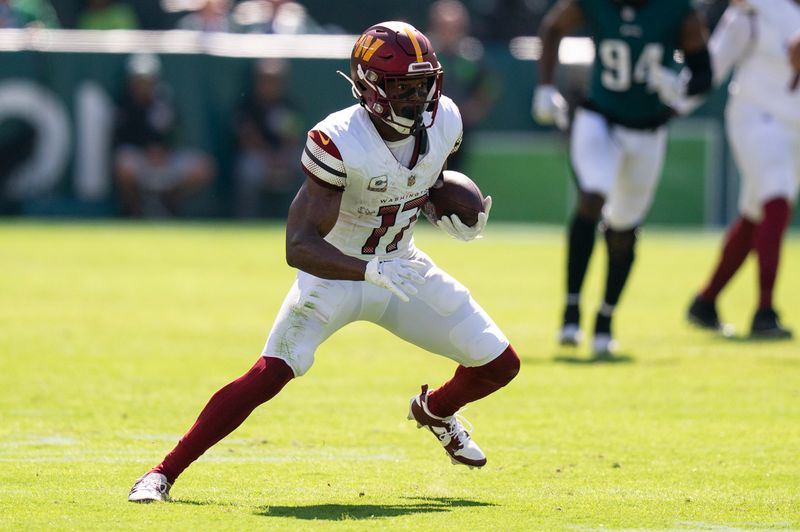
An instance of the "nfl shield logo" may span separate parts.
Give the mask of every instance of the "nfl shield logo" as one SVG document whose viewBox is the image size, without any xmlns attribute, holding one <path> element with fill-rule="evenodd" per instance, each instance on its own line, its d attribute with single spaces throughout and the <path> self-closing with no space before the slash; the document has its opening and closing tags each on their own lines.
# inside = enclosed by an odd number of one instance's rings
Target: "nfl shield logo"
<svg viewBox="0 0 800 532">
<path fill-rule="evenodd" d="M 410 187 L 414 185 L 416 181 L 416 176 L 412 174 L 408 177 L 407 186 Z"/>
</svg>

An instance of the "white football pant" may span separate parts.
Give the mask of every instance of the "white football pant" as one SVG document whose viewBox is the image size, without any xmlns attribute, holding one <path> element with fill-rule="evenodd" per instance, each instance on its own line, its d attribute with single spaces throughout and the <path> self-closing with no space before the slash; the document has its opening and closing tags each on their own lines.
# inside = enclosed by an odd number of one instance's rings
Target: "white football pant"
<svg viewBox="0 0 800 532">
<path fill-rule="evenodd" d="M 784 198 L 791 202 L 795 201 L 800 183 L 800 129 L 783 122 L 746 100 L 732 96 L 726 108 L 726 129 L 741 177 L 739 196 L 739 209 L 741 214 L 751 221 L 758 222 L 763 217 L 762 207 L 765 202 L 777 198 Z"/>
<path fill-rule="evenodd" d="M 498 356 L 509 346 L 508 340 L 488 315 L 476 302 L 465 287 L 434 264 L 430 258 L 419 250 L 415 250 L 411 258 L 425 262 L 429 267 L 424 274 L 426 281 L 406 304 L 388 291 L 364 281 L 351 281 L 322 279 L 301 271 L 286 297 L 267 340 L 263 355 L 282 359 L 291 367 L 296 376 L 301 376 L 311 367 L 317 347 L 332 334 L 349 323 L 362 320 L 373 322 L 416 346 L 451 359 L 467 367 L 482 366 Z M 378 344 L 371 347 L 378 356 L 381 350 Z"/>
<path fill-rule="evenodd" d="M 575 115 L 571 137 L 570 158 L 581 191 L 600 194 L 606 198 L 603 213 L 604 220 L 612 229 L 620 231 L 632 229 L 643 222 L 652 203 L 662 171 L 667 146 L 667 127 L 663 126 L 655 130 L 643 130 L 633 129 L 610 123 L 600 114 L 583 108 L 577 108 Z"/>
</svg>

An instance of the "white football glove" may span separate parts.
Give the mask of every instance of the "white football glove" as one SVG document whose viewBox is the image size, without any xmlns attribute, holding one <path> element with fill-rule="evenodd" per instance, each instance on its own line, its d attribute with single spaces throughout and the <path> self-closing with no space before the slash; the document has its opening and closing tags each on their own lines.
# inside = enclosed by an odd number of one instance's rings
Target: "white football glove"
<svg viewBox="0 0 800 532">
<path fill-rule="evenodd" d="M 462 241 L 468 241 L 479 238 L 487 223 L 492 204 L 491 196 L 487 196 L 483 201 L 484 211 L 478 214 L 478 219 L 475 225 L 470 227 L 464 224 L 457 215 L 443 216 L 435 223 L 437 227 L 451 236 Z"/>
<path fill-rule="evenodd" d="M 409 302 L 409 295 L 414 295 L 418 293 L 416 286 L 424 284 L 425 279 L 420 273 L 425 271 L 427 266 L 424 262 L 416 260 L 400 259 L 383 259 L 376 256 L 366 264 L 365 280 L 377 286 L 388 290 L 405 302 Z"/>
<path fill-rule="evenodd" d="M 559 129 L 564 130 L 568 129 L 569 124 L 568 103 L 553 85 L 538 85 L 533 96 L 531 112 L 534 119 L 538 122 L 544 125 L 555 124 Z"/>
<path fill-rule="evenodd" d="M 696 95 L 694 96 L 687 96 L 675 102 L 671 107 L 678 115 L 685 116 L 692 113 L 704 103 L 704 96 Z"/>
<path fill-rule="evenodd" d="M 677 72 L 662 65 L 653 65 L 648 71 L 647 85 L 649 90 L 658 94 L 660 100 L 666 105 L 673 108 L 680 108 L 682 102 L 686 97 L 688 85 L 688 76 L 682 72 Z"/>
</svg>

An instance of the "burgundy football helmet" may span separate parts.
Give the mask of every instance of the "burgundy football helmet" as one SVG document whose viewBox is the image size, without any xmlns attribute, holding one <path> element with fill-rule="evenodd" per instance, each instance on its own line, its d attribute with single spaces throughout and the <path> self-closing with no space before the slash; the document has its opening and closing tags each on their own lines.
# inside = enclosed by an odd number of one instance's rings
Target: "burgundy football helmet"
<svg viewBox="0 0 800 532">
<path fill-rule="evenodd" d="M 442 68 L 427 37 L 413 26 L 404 22 L 388 21 L 371 26 L 356 41 L 351 54 L 351 79 L 354 96 L 368 112 L 377 117 L 402 134 L 413 134 L 421 129 L 430 127 L 434 121 L 442 88 Z M 431 113 L 429 124 L 424 123 L 423 115 L 426 111 Z"/>
</svg>

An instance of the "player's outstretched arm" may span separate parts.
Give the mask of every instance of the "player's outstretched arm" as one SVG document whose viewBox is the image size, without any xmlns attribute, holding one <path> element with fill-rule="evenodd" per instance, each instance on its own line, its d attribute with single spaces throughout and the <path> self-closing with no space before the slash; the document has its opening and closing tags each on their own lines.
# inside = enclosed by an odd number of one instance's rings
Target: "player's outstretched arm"
<svg viewBox="0 0 800 532">
<path fill-rule="evenodd" d="M 754 15 L 750 12 L 751 8 L 743 2 L 734 2 L 727 9 L 712 35 L 709 42 L 709 50 L 711 58 L 714 85 L 721 85 L 728 77 L 732 69 L 741 59 L 752 45 L 755 36 L 753 23 L 751 19 Z"/>
<path fill-rule="evenodd" d="M 755 37 L 751 18 L 750 7 L 741 1 L 732 3 L 726 10 L 709 41 L 708 48 L 711 60 L 711 68 L 714 86 L 719 86 L 727 80 L 733 67 L 738 63 L 752 45 Z M 704 102 L 704 95 L 688 96 L 676 101 L 671 105 L 678 114 L 685 115 L 690 114 Z M 652 81 L 655 76 L 650 76 Z"/>
<path fill-rule="evenodd" d="M 568 126 L 568 106 L 566 101 L 556 88 L 554 83 L 555 75 L 555 69 L 558 59 L 558 51 L 561 39 L 579 27 L 583 24 L 583 14 L 576 0 L 559 0 L 548 12 L 541 25 L 539 34 L 542 44 L 542 54 L 538 64 L 538 84 L 534 93 L 531 109 L 533 118 L 538 122 L 544 124 L 555 124 L 564 131 Z"/>
<path fill-rule="evenodd" d="M 343 191 L 323 186 L 308 177 L 290 206 L 286 232 L 286 260 L 289 265 L 321 278 L 349 280 L 363 280 L 367 263 L 357 258 L 346 255 L 323 239 L 337 222 Z"/>
<path fill-rule="evenodd" d="M 554 85 L 555 68 L 558 60 L 558 50 L 561 39 L 579 28 L 584 22 L 583 13 L 577 0 L 559 0 L 548 12 L 544 18 L 540 27 L 539 35 L 542 46 L 542 53 L 538 65 L 539 83 L 543 85 Z"/>
<path fill-rule="evenodd" d="M 680 114 L 688 114 L 702 102 L 699 96 L 708 92 L 712 87 L 713 78 L 710 55 L 707 44 L 708 40 L 708 33 L 701 15 L 694 9 L 686 18 L 683 23 L 679 40 L 680 48 L 683 52 L 686 66 L 679 74 L 664 65 L 653 65 L 648 72 L 648 88 L 657 93 L 662 102 Z"/>
<path fill-rule="evenodd" d="M 686 95 L 691 96 L 707 93 L 711 88 L 713 79 L 710 55 L 708 48 L 708 32 L 705 22 L 700 14 L 696 11 L 692 11 L 686 18 L 683 24 L 680 42 L 680 46 L 684 53 L 685 63 L 690 75 L 686 88 Z"/>
</svg>

